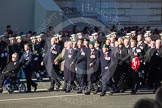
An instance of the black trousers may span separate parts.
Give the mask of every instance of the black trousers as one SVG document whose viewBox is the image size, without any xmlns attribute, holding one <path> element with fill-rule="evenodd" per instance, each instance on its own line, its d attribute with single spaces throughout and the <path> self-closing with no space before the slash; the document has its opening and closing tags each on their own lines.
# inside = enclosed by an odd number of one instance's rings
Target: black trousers
<svg viewBox="0 0 162 108">
<path fill-rule="evenodd" d="M 139 85 L 139 75 L 138 71 L 132 70 L 130 67 L 129 70 L 128 76 L 131 82 L 131 87 L 132 93 L 133 93 L 137 92 Z"/>
<path fill-rule="evenodd" d="M 153 87 L 153 88 L 155 92 L 158 88 L 159 86 L 160 88 L 160 83 L 161 79 L 160 81 L 161 73 L 160 69 L 156 68 L 151 68 L 150 72 L 151 70 L 150 75 L 151 73 L 151 79 L 154 86 Z"/>
<path fill-rule="evenodd" d="M 4 80 L 9 77 L 16 77 L 16 74 L 11 72 L 5 72 L 7 73 L 2 73 L 0 76 L 0 87 L 4 86 L 3 85 Z"/>
<path fill-rule="evenodd" d="M 86 80 L 85 81 L 86 77 L 85 79 L 86 75 L 85 72 L 86 74 L 86 70 L 78 68 L 77 69 L 76 74 L 76 78 L 78 83 L 80 87 L 84 87 Z"/>
<path fill-rule="evenodd" d="M 27 83 L 27 91 L 31 91 L 31 86 L 36 87 L 37 85 L 34 81 L 33 83 L 31 76 L 32 78 L 32 70 L 29 69 L 29 67 L 27 68 L 23 68 L 23 70 L 24 70 Z M 31 68 L 31 67 L 30 66 L 30 68 Z"/>
</svg>

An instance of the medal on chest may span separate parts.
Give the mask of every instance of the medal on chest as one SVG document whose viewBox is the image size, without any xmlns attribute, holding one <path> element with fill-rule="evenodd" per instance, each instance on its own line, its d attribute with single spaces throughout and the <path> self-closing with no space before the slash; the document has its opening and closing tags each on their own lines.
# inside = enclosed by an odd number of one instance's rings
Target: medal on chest
<svg viewBox="0 0 162 108">
<path fill-rule="evenodd" d="M 96 58 L 95 53 L 96 52 L 92 51 L 91 52 L 90 58 Z"/>
<path fill-rule="evenodd" d="M 104 56 L 105 60 L 110 60 L 112 58 L 109 57 L 107 53 L 105 53 Z"/>
<path fill-rule="evenodd" d="M 72 53 L 70 49 L 68 52 L 68 58 L 72 58 Z"/>
<path fill-rule="evenodd" d="M 26 53 L 25 58 L 25 60 L 29 60 L 29 55 L 30 54 Z"/>
<path fill-rule="evenodd" d="M 84 53 L 83 49 L 81 49 L 81 55 L 84 56 L 85 56 L 85 51 Z"/>
<path fill-rule="evenodd" d="M 57 54 L 57 51 L 55 47 L 54 47 L 51 52 L 54 54 Z"/>
</svg>

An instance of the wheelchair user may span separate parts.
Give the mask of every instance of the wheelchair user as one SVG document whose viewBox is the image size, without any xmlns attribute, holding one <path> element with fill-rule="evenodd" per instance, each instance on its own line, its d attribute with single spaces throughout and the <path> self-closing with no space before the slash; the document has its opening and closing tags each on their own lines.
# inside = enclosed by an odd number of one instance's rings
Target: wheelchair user
<svg viewBox="0 0 162 108">
<path fill-rule="evenodd" d="M 0 76 L 0 92 L 1 94 L 3 90 L 2 86 L 3 88 L 3 82 L 4 82 L 6 78 L 11 77 L 16 77 L 20 67 L 20 64 L 18 60 L 18 53 L 14 53 L 13 52 L 12 57 L 10 61 L 7 65 L 3 70 L 1 75 Z"/>
</svg>

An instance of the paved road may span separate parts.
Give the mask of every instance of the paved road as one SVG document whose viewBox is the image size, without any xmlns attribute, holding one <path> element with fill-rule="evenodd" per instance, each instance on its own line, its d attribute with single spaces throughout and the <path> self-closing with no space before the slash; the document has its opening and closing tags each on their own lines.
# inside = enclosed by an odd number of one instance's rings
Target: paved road
<svg viewBox="0 0 162 108">
<path fill-rule="evenodd" d="M 44 90 L 40 89 L 35 93 L 19 93 L 7 94 L 5 90 L 3 94 L 0 94 L 0 108 L 132 108 L 134 104 L 138 99 L 145 98 L 154 98 L 154 95 L 149 91 L 141 91 L 136 95 L 129 95 L 130 93 L 130 91 L 126 91 L 126 93 L 120 94 L 114 94 L 113 96 L 109 96 L 108 94 L 104 97 L 100 97 L 99 94 L 95 95 L 93 94 L 88 96 L 81 94 L 76 94 L 75 90 L 71 93 L 64 93 L 63 91 L 47 92 L 47 90 Z"/>
</svg>

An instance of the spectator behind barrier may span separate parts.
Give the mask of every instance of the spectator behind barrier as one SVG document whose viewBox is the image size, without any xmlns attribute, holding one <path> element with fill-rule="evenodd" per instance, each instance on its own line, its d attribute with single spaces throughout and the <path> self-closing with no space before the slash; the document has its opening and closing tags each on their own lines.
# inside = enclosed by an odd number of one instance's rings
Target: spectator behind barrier
<svg viewBox="0 0 162 108">
<path fill-rule="evenodd" d="M 155 94 L 155 98 L 161 105 L 162 107 L 162 86 L 158 88 Z"/>
<path fill-rule="evenodd" d="M 161 108 L 160 103 L 153 99 L 143 98 L 145 99 L 141 99 L 139 100 L 135 103 L 133 108 Z"/>
</svg>

